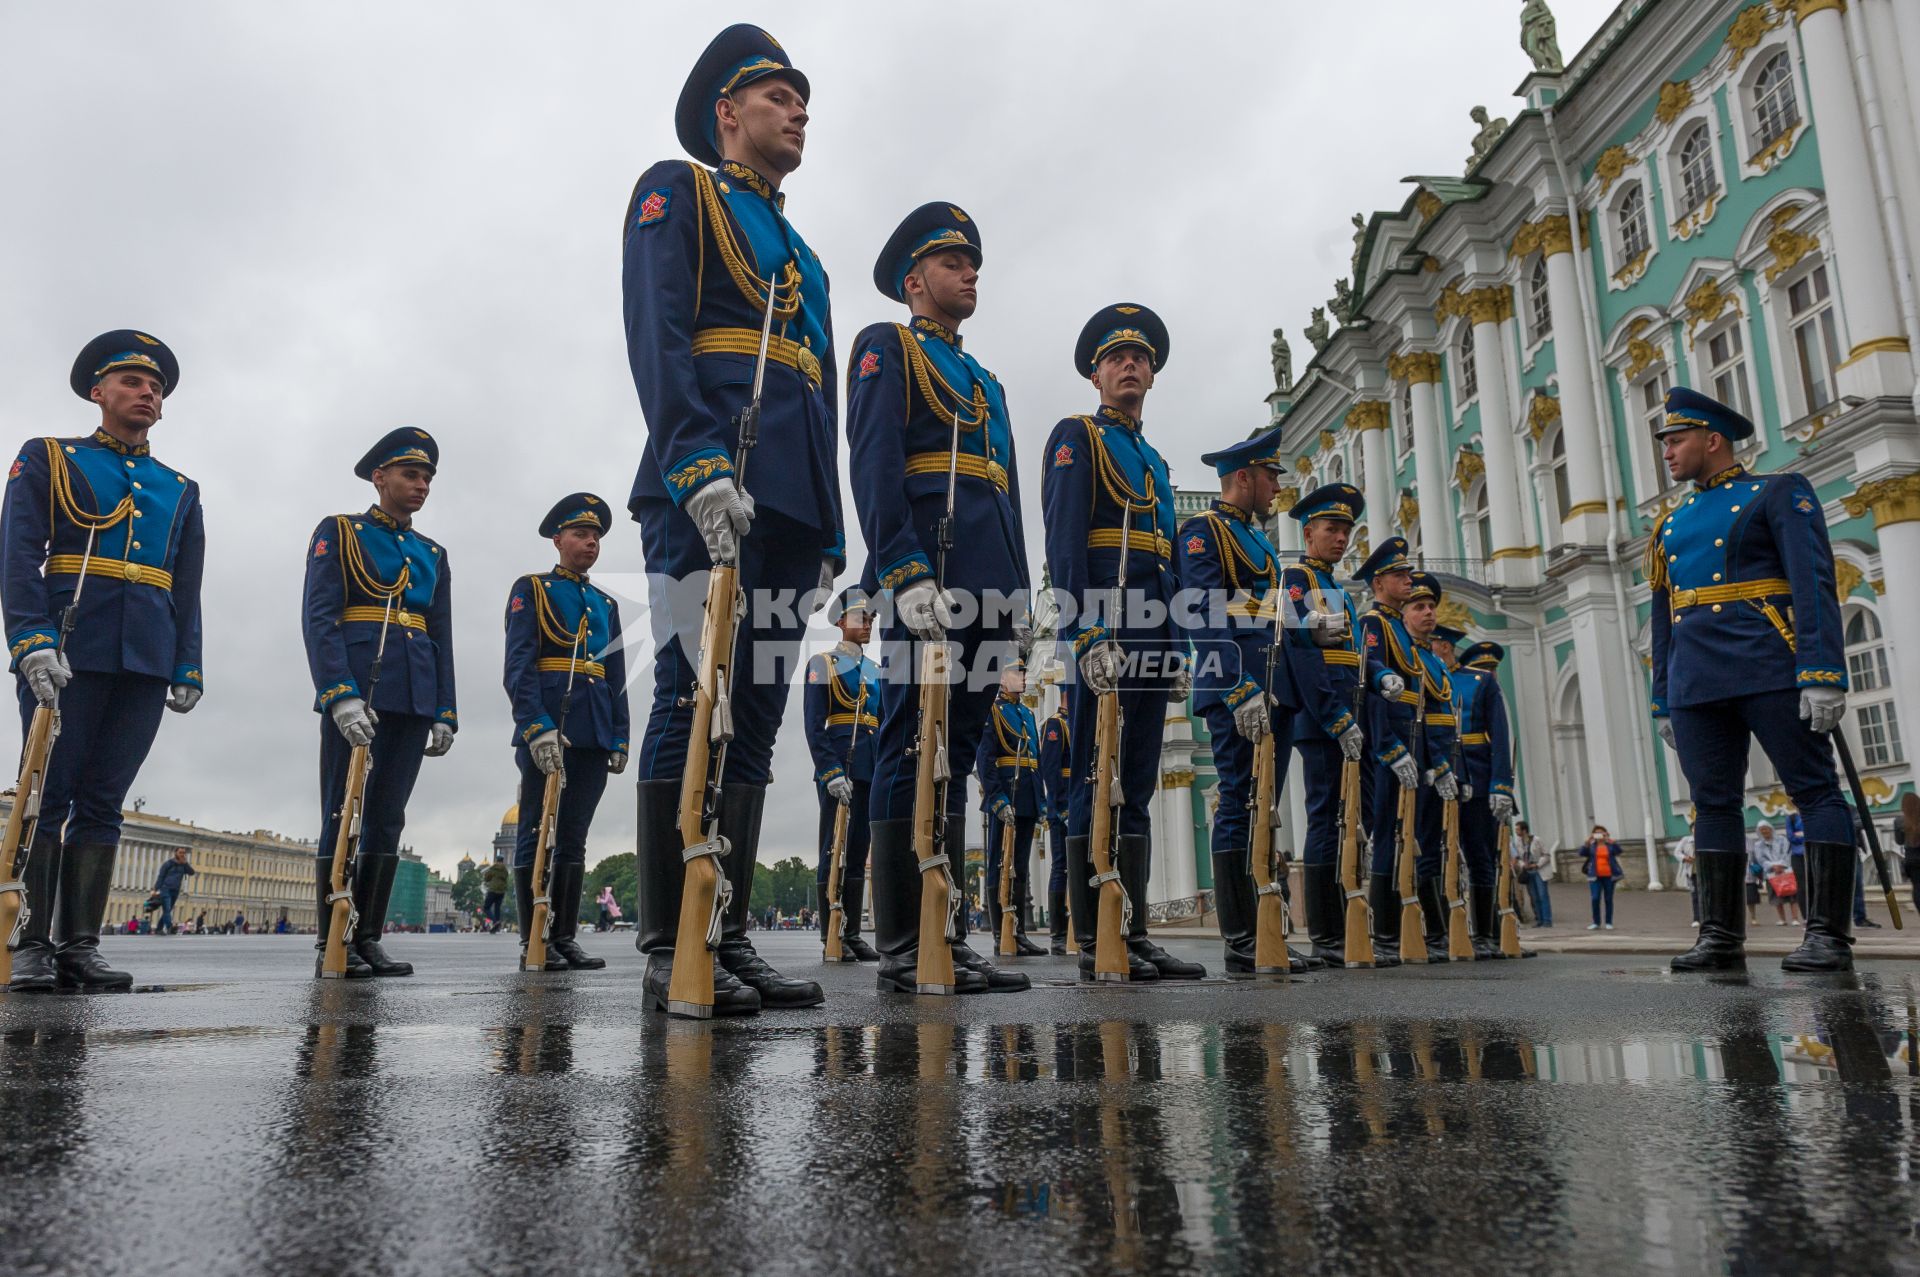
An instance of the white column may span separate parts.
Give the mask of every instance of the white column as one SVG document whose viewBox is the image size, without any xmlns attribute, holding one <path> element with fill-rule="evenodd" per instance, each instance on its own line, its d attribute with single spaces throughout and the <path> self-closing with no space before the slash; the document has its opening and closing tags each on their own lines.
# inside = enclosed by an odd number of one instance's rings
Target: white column
<svg viewBox="0 0 1920 1277">
<path fill-rule="evenodd" d="M 1473 325 L 1475 354 L 1478 364 L 1484 480 L 1488 494 L 1494 564 L 1489 564 L 1490 580 L 1511 584 L 1506 570 L 1517 566 L 1525 574 L 1528 568 L 1519 502 L 1514 430 L 1516 411 L 1509 397 L 1506 343 L 1503 338 L 1504 322 L 1512 318 L 1512 290 L 1502 285 L 1474 292 L 1467 299 Z"/>
<path fill-rule="evenodd" d="M 1154 888 L 1149 894 L 1156 901 L 1170 901 L 1191 897 L 1197 893 L 1195 818 L 1192 807 L 1192 772 L 1182 771 L 1165 778 L 1159 792 L 1161 837 L 1156 839 Z"/>
<path fill-rule="evenodd" d="M 1920 69 L 1920 7 L 1902 0 L 1875 0 L 1878 5 L 1891 11 L 1900 53 L 1906 67 Z M 1910 93 L 1910 107 L 1915 134 L 1920 136 L 1920 93 Z"/>
<path fill-rule="evenodd" d="M 1592 379 L 1590 351 L 1576 273 L 1584 261 L 1574 255 L 1571 228 L 1565 215 L 1549 217 L 1540 222 L 1540 243 L 1548 268 L 1549 301 L 1555 318 L 1554 335 L 1562 417 L 1561 429 L 1565 432 L 1571 509 L 1562 512 L 1562 539 L 1576 543 L 1599 544 L 1606 540 L 1607 515 L 1600 436 L 1605 418 L 1600 409 L 1603 397 Z"/>
<path fill-rule="evenodd" d="M 1371 545 L 1378 546 L 1386 536 L 1392 535 L 1395 478 L 1388 436 L 1391 423 L 1391 409 L 1387 403 L 1377 403 L 1378 412 L 1357 421 L 1349 414 L 1350 426 L 1359 433 L 1359 440 L 1365 468 L 1364 494 L 1366 501 L 1365 519 Z"/>
<path fill-rule="evenodd" d="M 1862 17 L 1870 32 L 1869 42 L 1886 125 L 1889 156 L 1894 171 L 1902 209 L 1902 233 L 1910 256 L 1920 257 L 1920 115 L 1916 115 L 1916 99 L 1908 78 L 1909 67 L 1920 67 L 1920 53 L 1905 56 L 1901 49 L 1896 16 L 1891 0 L 1863 0 Z M 1899 7 L 1910 14 L 1920 15 L 1920 7 L 1908 2 Z"/>
<path fill-rule="evenodd" d="M 1858 517 L 1872 510 L 1885 582 L 1879 597 L 1878 613 L 1890 661 L 1904 748 L 1913 759 L 1920 742 L 1920 654 L 1920 624 L 1920 472 L 1863 483 L 1857 492 L 1844 500 L 1848 515 Z"/>
<path fill-rule="evenodd" d="M 1828 207 L 1834 259 L 1852 347 L 1838 374 L 1842 393 L 1868 397 L 1909 394 L 1913 386 L 1907 343 L 1899 315 L 1862 112 L 1857 97 L 1839 0 L 1798 0 L 1797 14 Z"/>
<path fill-rule="evenodd" d="M 1447 497 L 1447 476 L 1445 464 L 1445 418 L 1441 385 L 1438 379 L 1438 356 L 1431 356 L 1433 377 L 1413 384 L 1415 472 L 1418 488 L 1421 551 L 1428 559 L 1444 559 L 1457 557 L 1452 516 Z"/>
<path fill-rule="evenodd" d="M 1637 772 L 1633 754 L 1634 716 L 1643 721 L 1649 713 L 1648 690 L 1639 677 L 1632 688 L 1620 686 L 1625 656 L 1606 564 L 1594 563 L 1573 570 L 1565 577 L 1585 736 L 1588 790 L 1594 811 L 1574 814 L 1569 828 L 1600 823 L 1626 841 L 1646 839 L 1649 866 L 1659 882 L 1657 832 L 1644 828 L 1644 805 L 1633 789 Z"/>
</svg>

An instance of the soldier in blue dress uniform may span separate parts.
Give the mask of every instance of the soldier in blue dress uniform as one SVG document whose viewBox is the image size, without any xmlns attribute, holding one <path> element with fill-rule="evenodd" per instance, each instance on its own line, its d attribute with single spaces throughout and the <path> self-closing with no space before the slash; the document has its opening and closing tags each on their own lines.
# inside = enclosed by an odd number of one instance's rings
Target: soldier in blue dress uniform
<svg viewBox="0 0 1920 1277">
<path fill-rule="evenodd" d="M 10 987 L 23 992 L 65 988 L 125 990 L 132 977 L 107 966 L 97 948 L 121 832 L 123 802 L 156 736 L 163 708 L 189 712 L 202 693 L 200 596 L 205 539 L 197 484 L 152 457 L 147 439 L 180 375 L 169 347 L 142 331 L 116 330 L 97 337 L 82 349 L 69 376 L 74 394 L 100 407 L 100 426 L 88 437 L 28 439 L 11 466 L 0 523 L 0 593 L 25 735 L 38 705 L 57 706 L 61 728 L 45 772 L 39 828 L 16 871 L 27 898 Z M 61 649 L 61 617 L 77 592 L 81 595 L 72 629 Z"/>
<path fill-rule="evenodd" d="M 877 666 L 862 653 L 871 636 L 873 615 L 870 597 L 858 586 L 848 586 L 830 605 L 828 618 L 843 636 L 834 648 L 813 657 L 808 664 L 803 709 L 820 810 L 817 898 L 823 936 L 828 922 L 828 887 L 837 810 L 846 805 L 848 816 L 840 886 L 844 961 L 877 961 L 878 954 L 859 934 L 865 899 L 870 841 L 869 805 L 874 759 L 874 741 L 883 704 Z"/>
<path fill-rule="evenodd" d="M 1754 424 L 1731 408 L 1683 386 L 1669 391 L 1663 425 L 1656 431 L 1671 478 L 1694 486 L 1656 528 L 1649 544 L 1645 571 L 1652 590 L 1652 709 L 1662 737 L 1677 753 L 1697 810 L 1694 828 L 1701 921 L 1697 944 L 1671 961 L 1675 970 L 1709 970 L 1744 966 L 1744 783 L 1751 741 L 1758 741 L 1802 816 L 1806 833 L 1805 938 L 1781 965 L 1791 971 L 1848 970 L 1852 965 L 1852 899 L 1856 857 L 1851 813 L 1840 792 L 1829 735 L 1843 720 L 1847 676 L 1833 557 L 1822 503 L 1809 480 L 1799 473 L 1753 474 L 1735 457 L 1735 445 L 1753 435 Z"/>
<path fill-rule="evenodd" d="M 1365 509 L 1364 495 L 1354 486 L 1335 482 L 1315 489 L 1295 503 L 1289 515 L 1302 524 L 1303 552 L 1282 574 L 1281 587 L 1287 606 L 1290 665 L 1302 707 L 1293 719 L 1292 745 L 1300 756 L 1306 817 L 1302 854 L 1303 903 L 1312 956 L 1338 969 L 1344 965 L 1344 892 L 1339 875 L 1341 776 L 1344 762 L 1363 757 L 1365 716 L 1359 695 L 1362 667 L 1359 642 L 1359 611 L 1335 575 L 1335 565 L 1345 556 L 1355 523 Z M 1373 768 L 1362 766 L 1361 820 L 1369 818 L 1373 789 Z"/>
<path fill-rule="evenodd" d="M 966 775 L 992 704 L 999 667 L 1015 661 L 1025 635 L 1029 581 L 1012 432 L 1006 398 L 996 378 L 962 344 L 959 326 L 975 312 L 983 254 L 978 223 L 956 204 L 936 200 L 908 213 L 884 246 L 872 271 L 877 290 L 911 310 L 910 322 L 871 324 L 855 338 L 848 360 L 847 432 L 856 506 L 869 553 L 864 584 L 893 603 L 884 642 L 888 689 L 876 750 L 870 867 L 880 988 L 914 992 L 916 984 L 920 882 L 912 835 L 919 713 L 918 662 L 912 643 L 946 636 L 961 678 L 951 686 L 948 713 L 948 816 L 953 858 L 964 841 Z M 1025 989 L 1031 983 L 1023 973 L 999 970 L 962 940 L 953 945 L 958 992 Z M 952 544 L 936 585 L 937 527 L 944 511 L 957 421 L 958 441 Z"/>
<path fill-rule="evenodd" d="M 1071 781 L 1071 732 L 1065 697 L 1040 728 L 1039 772 L 1047 831 L 1047 852 L 1049 860 L 1048 923 L 1050 936 L 1049 951 L 1054 957 L 1067 954 L 1067 893 L 1066 841 Z"/>
<path fill-rule="evenodd" d="M 348 978 L 412 975 L 412 964 L 389 959 L 380 943 L 397 868 L 405 812 L 423 757 L 438 757 L 450 750 L 458 724 L 452 643 L 450 561 L 443 547 L 417 530 L 413 518 L 426 501 L 439 461 L 437 442 L 426 431 L 406 426 L 389 432 L 358 461 L 354 473 L 375 486 L 376 503 L 362 513 L 326 516 L 311 536 L 307 554 L 303 606 L 304 641 L 320 719 L 320 782 L 323 830 L 314 855 L 319 926 L 318 948 L 324 950 L 330 918 L 330 870 L 353 746 L 368 743 L 371 757 L 352 889 L 358 924 L 348 943 Z M 371 677 L 384 630 L 385 643 L 377 683 Z"/>
<path fill-rule="evenodd" d="M 621 625 L 616 600 L 588 581 L 612 518 L 608 503 L 592 493 L 577 492 L 556 503 L 539 525 L 539 535 L 552 541 L 558 561 L 552 571 L 517 578 L 506 603 L 504 682 L 514 718 L 513 742 L 520 781 L 514 872 L 523 960 L 533 911 L 533 870 L 548 775 L 564 770 L 547 891 L 550 913 L 548 970 L 604 968 L 606 960 L 588 955 L 577 943 L 587 832 L 610 775 L 624 771 L 629 754 L 629 711 Z"/>
<path fill-rule="evenodd" d="M 1498 942 L 1495 893 L 1498 875 L 1498 830 L 1514 812 L 1512 743 L 1509 720 L 1497 671 L 1506 651 L 1500 643 L 1485 639 L 1454 651 L 1458 664 L 1450 672 L 1457 704 L 1461 781 L 1460 825 L 1463 857 L 1470 881 L 1469 924 L 1476 959 L 1504 958 Z M 1445 646 L 1454 647 L 1465 635 L 1451 630 Z M 1441 630 L 1436 631 L 1435 649 L 1444 655 Z"/>
<path fill-rule="evenodd" d="M 732 893 L 716 964 L 716 1014 L 751 1014 L 763 1007 L 808 1007 L 824 1000 L 817 983 L 785 978 L 756 954 L 745 929 L 773 748 L 796 667 L 806 613 L 791 601 L 805 595 L 822 604 L 845 557 L 839 501 L 834 364 L 826 272 L 786 215 L 782 181 L 802 163 L 810 85 L 774 38 L 743 23 L 722 31 L 701 55 L 681 91 L 675 118 L 677 138 L 696 162 L 665 160 L 643 172 L 633 191 L 624 222 L 623 293 L 627 350 L 649 433 L 628 506 L 641 528 L 657 651 L 651 712 L 638 750 L 640 915 L 637 945 L 647 955 L 649 1003 L 665 1010 L 684 872 L 676 809 L 690 726 L 700 624 L 699 592 L 684 584 L 717 563 L 734 563 L 749 605 L 733 649 L 733 668 L 749 674 L 731 687 L 734 735 L 727 752 L 719 817 Z M 750 464 L 738 455 L 738 415 L 751 401 L 761 327 L 770 296 L 774 308 L 756 445 Z"/>
<path fill-rule="evenodd" d="M 1118 688 L 1122 721 L 1118 873 L 1131 904 L 1129 980 L 1200 979 L 1205 968 L 1173 957 L 1146 936 L 1152 799 L 1156 790 L 1165 717 L 1169 701 L 1184 703 L 1191 687 L 1183 637 L 1170 612 L 1180 582 L 1173 554 L 1175 531 L 1174 494 L 1165 460 L 1144 435 L 1143 402 L 1171 352 L 1167 327 L 1154 311 L 1135 303 L 1105 306 L 1086 323 L 1075 345 L 1074 372 L 1089 379 L 1101 402 L 1093 414 L 1066 417 L 1053 428 L 1043 460 L 1043 506 L 1051 583 L 1063 602 L 1063 634 L 1075 656 L 1079 676 L 1070 692 L 1070 717 L 1080 728 L 1074 733 L 1068 850 L 1069 892 L 1083 978 L 1093 979 L 1095 913 L 1089 849 L 1098 694 Z M 1129 604 L 1116 616 L 1111 599 L 1124 553 Z"/>
<path fill-rule="evenodd" d="M 1211 841 L 1216 901 L 1228 977 L 1253 976 L 1257 904 L 1250 859 L 1253 820 L 1272 820 L 1272 811 L 1251 812 L 1255 754 L 1270 733 L 1276 734 L 1275 797 L 1282 791 L 1291 754 L 1292 723 L 1300 702 L 1286 651 L 1272 652 L 1283 562 L 1260 525 L 1276 497 L 1284 467 L 1278 427 L 1200 458 L 1220 476 L 1222 493 L 1206 510 L 1182 523 L 1175 537 L 1178 576 L 1184 591 L 1195 591 L 1197 625 L 1189 630 L 1195 663 L 1193 705 L 1206 722 L 1220 784 Z M 1295 956 L 1291 961 L 1300 971 L 1325 965 Z"/>
<path fill-rule="evenodd" d="M 1009 662 L 1002 670 L 999 697 L 993 702 L 977 750 L 974 769 L 983 790 L 982 809 L 992 817 L 985 843 L 985 877 L 983 887 L 991 936 L 999 937 L 1001 908 L 999 896 L 1003 828 L 1012 827 L 1014 848 L 1012 894 L 1017 952 L 1022 956 L 1044 956 L 1045 952 L 1026 937 L 1030 905 L 1030 854 L 1037 823 L 1045 805 L 1039 773 L 1040 730 L 1031 709 L 1023 701 L 1027 681 L 1022 664 Z"/>
<path fill-rule="evenodd" d="M 1453 733 L 1450 691 L 1443 665 L 1426 648 L 1440 596 L 1439 584 L 1427 573 L 1413 571 L 1404 539 L 1392 536 L 1376 549 L 1356 575 L 1374 590 L 1374 604 L 1361 621 L 1370 721 L 1367 736 L 1375 764 L 1374 805 L 1370 825 L 1373 852 L 1369 888 L 1377 966 L 1399 965 L 1401 903 L 1396 873 L 1400 828 L 1397 809 L 1401 789 L 1416 790 L 1415 834 L 1419 849 L 1415 882 L 1423 910 L 1432 918 L 1430 898 L 1439 906 L 1444 935 L 1444 904 L 1438 898 L 1441 842 L 1441 802 L 1457 798 L 1457 785 L 1449 763 Z M 1445 942 L 1438 947 L 1441 962 L 1445 960 Z"/>
</svg>

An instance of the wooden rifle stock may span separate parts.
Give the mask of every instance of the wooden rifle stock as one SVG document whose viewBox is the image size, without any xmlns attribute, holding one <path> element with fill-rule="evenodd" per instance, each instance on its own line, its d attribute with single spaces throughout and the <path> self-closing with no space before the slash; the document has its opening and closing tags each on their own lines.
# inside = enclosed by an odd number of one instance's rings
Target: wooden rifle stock
<svg viewBox="0 0 1920 1277">
<path fill-rule="evenodd" d="M 1344 966 L 1353 969 L 1371 969 L 1376 963 L 1371 936 L 1372 920 L 1361 862 L 1363 849 L 1361 837 L 1363 790 L 1361 772 L 1365 751 L 1363 743 L 1362 758 L 1342 761 L 1340 807 L 1340 878 L 1345 900 Z M 1352 713 L 1355 725 L 1360 724 L 1365 705 L 1366 683 L 1364 663 L 1353 693 Z"/>
<path fill-rule="evenodd" d="M 841 881 L 849 822 L 848 803 L 836 803 L 836 809 L 825 903 L 827 911 L 825 925 L 824 956 L 827 961 L 840 961 L 844 955 L 843 934 L 844 912 L 843 891 Z"/>
<path fill-rule="evenodd" d="M 1475 956 L 1469 932 L 1466 904 L 1461 891 L 1460 805 L 1458 800 L 1446 802 L 1443 821 L 1446 843 L 1446 861 L 1444 885 L 1448 908 L 1448 956 L 1452 961 L 1473 961 Z"/>
<path fill-rule="evenodd" d="M 1096 702 L 1095 769 L 1089 851 L 1098 884 L 1095 961 L 1095 980 L 1110 982 L 1126 982 L 1129 973 L 1124 916 L 1126 901 L 1124 889 L 1116 875 L 1114 856 L 1117 827 L 1114 789 L 1120 762 L 1120 716 L 1118 690 L 1099 695 Z"/>
<path fill-rule="evenodd" d="M 947 787 L 951 780 L 948 759 L 948 720 L 951 649 L 943 639 L 921 642 L 920 695 L 914 812 L 914 849 L 921 876 L 921 899 L 915 991 L 930 994 L 954 994 L 957 985 L 950 936 L 950 917 L 954 903 L 948 841 Z"/>
<path fill-rule="evenodd" d="M 1499 948 L 1507 958 L 1520 958 L 1521 952 L 1516 913 L 1513 902 L 1513 876 L 1510 855 L 1511 825 L 1503 819 L 1497 842 L 1499 873 L 1497 892 L 1499 923 Z"/>
<path fill-rule="evenodd" d="M 552 854 L 557 837 L 557 819 L 564 780 L 564 766 L 545 777 L 542 818 L 539 827 L 532 870 L 533 899 L 523 971 L 544 971 L 547 958 L 547 942 L 551 916 L 551 906 L 548 884 Z"/>
<path fill-rule="evenodd" d="M 330 917 L 327 942 L 323 954 L 321 973 L 323 979 L 343 979 L 346 973 L 348 936 L 357 919 L 349 878 L 351 867 L 358 854 L 365 786 L 370 769 L 370 745 L 352 746 L 331 863 L 329 903 Z"/>
<path fill-rule="evenodd" d="M 1290 958 L 1286 945 L 1286 911 L 1284 898 L 1274 874 L 1273 817 L 1277 742 L 1271 729 L 1256 743 L 1250 848 L 1252 878 L 1256 888 L 1257 916 L 1254 967 L 1255 975 L 1286 981 L 1290 974 Z"/>
<path fill-rule="evenodd" d="M 718 832 L 718 808 L 726 742 L 732 738 L 730 690 L 732 657 L 737 624 L 737 568 L 730 564 L 714 565 L 709 577 L 686 763 L 682 776 L 678 820 L 685 861 L 682 895 L 668 995 L 668 1014 L 685 1018 L 710 1019 L 714 1002 L 714 957 L 722 899 L 724 843 Z"/>
<path fill-rule="evenodd" d="M 997 886 L 1000 909 L 1000 924 L 997 950 L 1001 956 L 1017 956 L 1013 860 L 1015 853 L 1015 824 L 1005 822 L 1001 827 L 1001 869 Z"/>
<path fill-rule="evenodd" d="M 37 835 L 46 770 L 53 745 L 59 733 L 59 715 L 54 707 L 42 705 L 35 709 L 24 744 L 13 806 L 6 820 L 4 836 L 0 843 L 0 988 L 11 980 L 13 947 L 36 902 L 26 900 L 21 874 L 23 855 L 31 856 Z M 37 902 L 38 908 L 52 910 L 52 899 Z"/>
<path fill-rule="evenodd" d="M 1416 863 L 1418 852 L 1416 828 L 1417 787 L 1404 787 L 1401 792 L 1398 808 L 1398 859 L 1396 884 L 1401 900 L 1401 927 L 1400 950 L 1403 963 L 1424 962 L 1428 956 L 1424 935 L 1424 916 L 1419 905 L 1416 887 Z"/>
</svg>

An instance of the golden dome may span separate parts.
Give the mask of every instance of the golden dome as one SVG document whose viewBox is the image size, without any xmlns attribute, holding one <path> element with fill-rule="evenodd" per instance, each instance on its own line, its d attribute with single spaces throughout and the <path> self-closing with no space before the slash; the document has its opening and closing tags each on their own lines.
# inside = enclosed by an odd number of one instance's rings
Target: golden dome
<svg viewBox="0 0 1920 1277">
<path fill-rule="evenodd" d="M 519 806 L 517 802 L 506 810 L 500 823 L 504 826 L 517 826 L 519 822 Z"/>
</svg>

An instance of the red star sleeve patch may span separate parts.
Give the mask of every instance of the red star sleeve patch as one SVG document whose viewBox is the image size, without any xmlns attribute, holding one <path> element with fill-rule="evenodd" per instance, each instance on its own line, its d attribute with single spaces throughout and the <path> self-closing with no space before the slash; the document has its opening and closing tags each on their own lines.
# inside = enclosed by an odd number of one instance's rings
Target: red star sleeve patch
<svg viewBox="0 0 1920 1277">
<path fill-rule="evenodd" d="M 319 558 L 326 557 L 329 547 L 329 542 L 324 538 L 320 538 L 315 541 L 314 545 L 313 558 Z"/>
<path fill-rule="evenodd" d="M 1072 446 L 1068 443 L 1061 443 L 1053 453 L 1053 467 L 1062 468 L 1072 465 L 1074 458 Z"/>
</svg>

